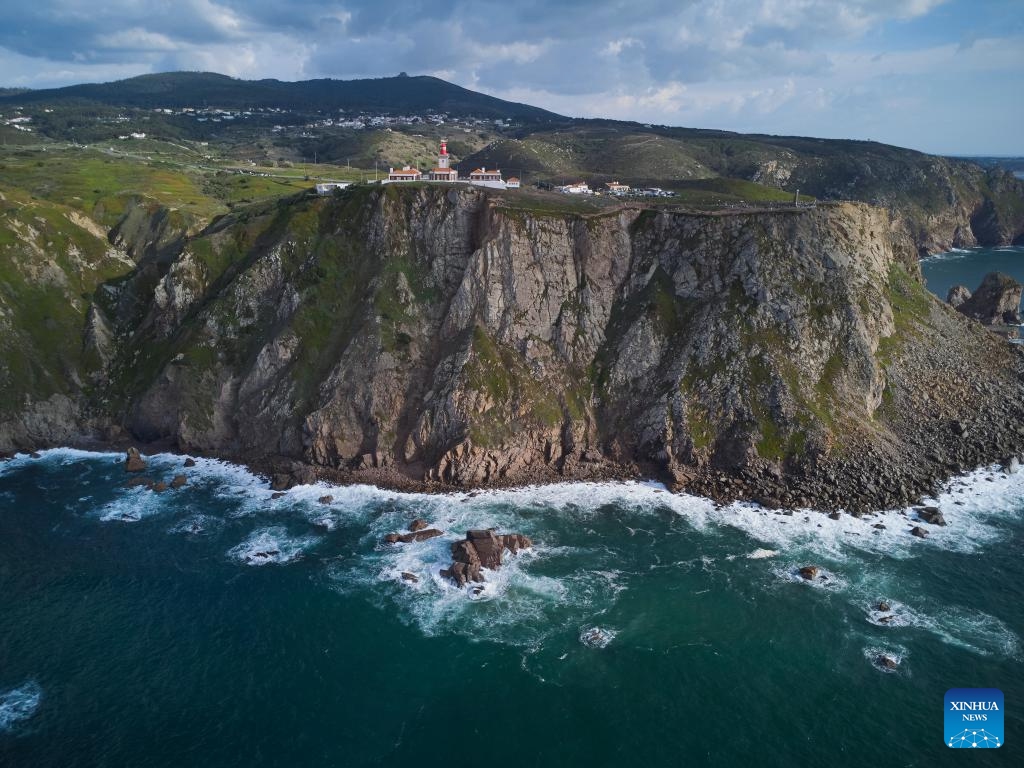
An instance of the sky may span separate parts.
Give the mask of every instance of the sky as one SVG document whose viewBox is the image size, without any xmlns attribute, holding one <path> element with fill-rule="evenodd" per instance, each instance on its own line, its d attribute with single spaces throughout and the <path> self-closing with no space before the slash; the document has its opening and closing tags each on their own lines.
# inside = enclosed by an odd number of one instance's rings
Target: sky
<svg viewBox="0 0 1024 768">
<path fill-rule="evenodd" d="M 463 0 L 31 0 L 5 0 L 0 35 L 0 85 L 35 88 L 114 80 L 145 73 L 180 70 L 212 71 L 247 79 L 271 77 L 287 80 L 429 74 L 497 97 L 528 103 L 570 116 L 615 118 L 649 123 L 750 132 L 875 140 L 941 154 L 1024 155 L 1024 0 Z"/>
</svg>

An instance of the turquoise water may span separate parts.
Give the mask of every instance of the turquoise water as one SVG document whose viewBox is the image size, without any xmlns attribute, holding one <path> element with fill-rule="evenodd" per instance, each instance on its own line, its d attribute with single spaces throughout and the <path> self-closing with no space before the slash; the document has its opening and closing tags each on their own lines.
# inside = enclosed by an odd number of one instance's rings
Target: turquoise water
<svg viewBox="0 0 1024 768">
<path fill-rule="evenodd" d="M 436 496 L 402 495 L 365 487 L 334 489 L 332 505 L 316 503 L 325 487 L 301 487 L 275 502 L 263 483 L 238 467 L 206 460 L 184 471 L 180 457 L 152 457 L 152 476 L 189 475 L 188 487 L 163 494 L 125 487 L 118 455 L 59 450 L 0 464 L 0 766 L 448 766 L 959 765 L 966 759 L 943 746 L 943 694 L 951 687 L 997 687 L 1006 693 L 1006 747 L 969 759 L 973 765 L 1017 765 L 1024 746 L 1024 562 L 1024 472 L 981 471 L 956 483 L 938 500 L 950 524 L 923 541 L 909 535 L 911 519 L 897 511 L 862 520 L 799 512 L 789 516 L 743 505 L 723 507 L 646 484 L 569 484 L 536 489 Z M 449 544 L 470 527 L 526 532 L 538 545 L 510 561 L 476 598 L 438 578 Z M 386 548 L 378 541 L 419 515 L 448 532 L 443 539 Z M 881 651 L 901 660 L 896 672 L 881 671 L 873 662 Z M 813 562 L 826 578 L 806 584 L 795 570 Z M 889 600 L 895 619 L 885 624 L 875 606 Z M 275 552 L 266 565 L 252 564 L 256 552 Z M 415 585 L 400 579 L 402 570 L 421 577 Z"/>
<path fill-rule="evenodd" d="M 920 261 L 921 267 L 929 289 L 944 302 L 950 288 L 958 284 L 964 285 L 973 292 L 979 285 L 986 274 L 993 271 L 1002 272 L 1014 278 L 1019 282 L 1024 283 L 1024 246 L 1006 246 L 997 248 L 981 248 L 957 250 L 928 257 Z"/>
</svg>

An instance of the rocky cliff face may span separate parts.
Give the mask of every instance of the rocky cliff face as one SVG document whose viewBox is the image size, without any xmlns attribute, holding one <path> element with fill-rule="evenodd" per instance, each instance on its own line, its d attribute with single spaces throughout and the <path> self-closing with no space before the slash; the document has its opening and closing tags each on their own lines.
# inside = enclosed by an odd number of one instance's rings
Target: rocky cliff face
<svg viewBox="0 0 1024 768">
<path fill-rule="evenodd" d="M 653 473 L 699 492 L 779 503 L 857 508 L 914 498 L 951 471 L 1017 449 L 1022 437 L 1011 427 L 1024 413 L 1017 351 L 930 296 L 919 281 L 914 243 L 884 211 L 857 203 L 781 212 L 705 215 L 637 209 L 590 216 L 517 208 L 509 200 L 473 189 L 390 188 L 272 203 L 223 218 L 196 236 L 158 237 L 130 275 L 106 282 L 88 311 L 88 330 L 102 354 L 101 386 L 75 398 L 77 426 L 120 425 L 139 440 L 169 440 L 182 449 L 234 456 L 285 472 L 301 461 L 332 477 L 403 484 L 474 485 Z"/>
</svg>

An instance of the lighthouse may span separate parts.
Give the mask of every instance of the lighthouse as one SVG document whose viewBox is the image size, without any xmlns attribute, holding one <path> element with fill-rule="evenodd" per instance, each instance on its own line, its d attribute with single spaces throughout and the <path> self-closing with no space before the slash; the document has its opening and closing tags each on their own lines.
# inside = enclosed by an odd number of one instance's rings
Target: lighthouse
<svg viewBox="0 0 1024 768">
<path fill-rule="evenodd" d="M 440 147 L 437 166 L 429 171 L 428 179 L 432 181 L 444 181 L 453 182 L 458 180 L 458 173 L 456 169 L 450 167 L 450 157 L 448 153 L 446 139 L 442 139 L 440 143 Z"/>
</svg>

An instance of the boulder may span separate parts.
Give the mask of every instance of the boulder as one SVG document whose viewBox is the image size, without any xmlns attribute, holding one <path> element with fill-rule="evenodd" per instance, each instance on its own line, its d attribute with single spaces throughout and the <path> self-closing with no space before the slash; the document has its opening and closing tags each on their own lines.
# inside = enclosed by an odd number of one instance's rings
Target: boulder
<svg viewBox="0 0 1024 768">
<path fill-rule="evenodd" d="M 284 492 L 274 492 L 271 496 L 271 500 L 276 500 L 282 498 L 286 495 Z"/>
<path fill-rule="evenodd" d="M 331 495 L 325 495 L 318 498 L 318 503 L 324 505 L 328 505 L 334 502 L 334 497 Z"/>
<path fill-rule="evenodd" d="M 196 462 L 193 458 L 189 457 L 185 459 L 184 466 L 186 468 L 191 468 L 196 466 Z"/>
<path fill-rule="evenodd" d="M 898 668 L 899 663 L 895 658 L 888 654 L 878 654 L 874 662 L 881 668 L 890 670 L 894 670 Z"/>
<path fill-rule="evenodd" d="M 460 588 L 470 582 L 483 582 L 484 578 L 481 572 L 483 568 L 495 570 L 501 566 L 505 548 L 514 554 L 532 545 L 532 541 L 524 535 L 515 533 L 499 535 L 492 529 L 468 531 L 464 540 L 454 542 L 451 546 L 452 564 L 449 568 L 440 571 L 441 576 L 452 579 Z"/>
<path fill-rule="evenodd" d="M 885 601 L 880 601 L 877 606 L 877 609 L 882 612 L 888 612 L 892 609 L 889 603 Z"/>
<path fill-rule="evenodd" d="M 839 512 L 838 511 L 834 511 L 829 514 L 829 519 L 834 520 L 840 520 L 841 516 Z"/>
<path fill-rule="evenodd" d="M 179 474 L 175 475 L 170 484 L 170 488 L 177 489 L 182 487 L 187 484 L 187 479 L 185 475 Z"/>
<path fill-rule="evenodd" d="M 168 485 L 165 481 L 160 481 L 155 483 L 152 487 L 153 492 L 162 493 L 168 489 Z"/>
<path fill-rule="evenodd" d="M 923 529 L 919 526 L 915 526 L 910 530 L 911 535 L 922 539 L 926 538 L 928 534 L 927 530 Z"/>
<path fill-rule="evenodd" d="M 401 578 L 406 581 L 413 583 L 418 583 L 419 577 L 415 574 L 404 570 L 401 574 Z"/>
<path fill-rule="evenodd" d="M 126 451 L 125 468 L 127 472 L 134 472 L 145 471 L 147 464 L 141 457 L 141 455 L 137 448 L 131 447 Z"/>
<path fill-rule="evenodd" d="M 418 531 L 422 530 L 428 527 L 428 524 L 426 520 L 419 518 L 417 518 L 410 523 L 408 530 L 414 533 Z"/>
<path fill-rule="evenodd" d="M 800 568 L 798 572 L 801 577 L 806 580 L 813 580 L 818 577 L 820 570 L 817 566 L 805 566 Z"/>
<path fill-rule="evenodd" d="M 948 525 L 940 509 L 931 505 L 927 507 L 919 508 L 915 510 L 919 518 L 923 521 L 930 524 L 942 526 Z"/>
<path fill-rule="evenodd" d="M 959 308 L 963 303 L 971 298 L 971 291 L 962 285 L 954 285 L 947 293 L 947 301 L 953 308 Z"/>
<path fill-rule="evenodd" d="M 1022 321 L 1019 312 L 1023 286 L 1011 277 L 1000 272 L 991 272 L 986 275 L 977 290 L 957 307 L 958 311 L 987 325 L 1018 324 Z"/>
<path fill-rule="evenodd" d="M 129 479 L 124 485 L 129 488 L 138 487 L 144 487 L 152 489 L 155 484 L 154 480 L 145 476 L 137 476 Z"/>
<path fill-rule="evenodd" d="M 388 544 L 420 542 L 443 535 L 443 531 L 436 529 L 422 529 L 417 531 L 403 534 L 395 533 L 390 533 L 384 536 L 383 541 Z"/>
<path fill-rule="evenodd" d="M 506 534 L 502 537 L 505 548 L 509 550 L 513 554 L 517 554 L 522 549 L 528 548 L 532 547 L 532 540 L 524 535 L 514 534 Z"/>
<path fill-rule="evenodd" d="M 469 530 L 466 535 L 466 541 L 475 549 L 482 567 L 490 569 L 496 569 L 501 566 L 504 547 L 504 538 L 496 535 L 492 528 L 483 530 Z"/>
</svg>

